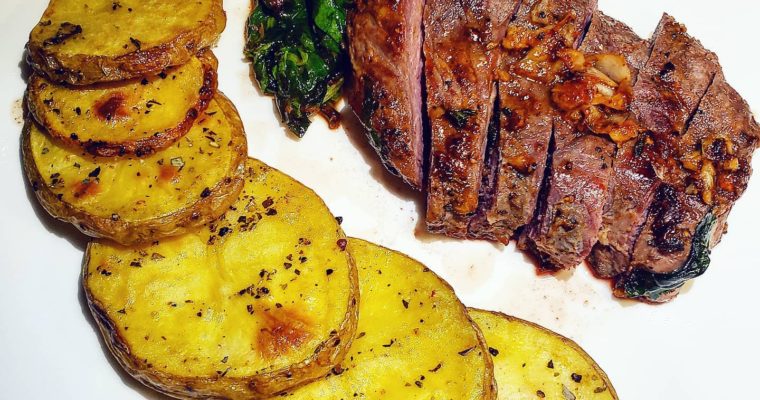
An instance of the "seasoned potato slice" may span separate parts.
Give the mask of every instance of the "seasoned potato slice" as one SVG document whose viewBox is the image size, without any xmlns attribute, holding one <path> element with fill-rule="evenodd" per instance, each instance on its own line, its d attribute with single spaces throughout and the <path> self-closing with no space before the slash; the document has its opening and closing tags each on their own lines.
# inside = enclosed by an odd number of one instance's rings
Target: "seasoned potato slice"
<svg viewBox="0 0 760 400">
<path fill-rule="evenodd" d="M 87 250 L 83 280 L 88 302 L 109 348 L 125 369 L 143 383 L 165 393 L 185 398 L 213 398 L 236 399 L 262 398 L 325 375 L 345 354 L 356 330 L 358 285 L 356 269 L 346 248 L 346 240 L 337 222 L 317 195 L 291 178 L 255 160 L 249 160 L 245 174 L 246 183 L 239 198 L 220 219 L 183 236 L 167 239 L 148 246 L 127 248 L 103 242 L 92 243 Z"/>
<path fill-rule="evenodd" d="M 575 399 L 614 400 L 618 398 L 614 388 L 604 372 L 589 355 L 574 342 L 542 327 L 504 314 L 474 309 L 469 309 L 470 315 L 483 332 L 493 359 L 494 369 L 499 391 L 498 399 L 512 400 L 546 398 L 551 399 L 571 400 Z"/>
<path fill-rule="evenodd" d="M 357 264 L 361 297 L 357 334 L 346 358 L 328 377 L 299 388 L 284 397 L 294 399 L 458 399 L 494 399 L 496 395 L 492 367 L 481 333 L 473 324 L 451 287 L 422 264 L 402 254 L 356 239 L 349 239 L 349 248 Z"/>
<path fill-rule="evenodd" d="M 247 152 L 243 127 L 235 108 L 226 98 L 218 94 L 184 138 L 165 150 L 144 158 L 128 157 L 104 158 L 93 157 L 81 151 L 76 152 L 55 142 L 35 122 L 27 121 L 23 142 L 24 165 L 37 197 L 49 213 L 59 219 L 73 223 L 83 232 L 91 236 L 110 238 L 124 245 L 182 233 L 217 217 L 235 200 L 243 184 L 242 174 Z"/>
<path fill-rule="evenodd" d="M 170 1 L 162 0 L 89 0 L 85 2 L 78 0 L 50 0 L 49 4 L 37 25 L 32 30 L 27 47 L 29 63 L 38 71 L 47 74 L 51 79 L 78 85 L 129 79 L 156 74 L 169 67 L 184 64 L 198 51 L 215 43 L 227 23 L 221 0 Z"/>
<path fill-rule="evenodd" d="M 81 147 L 92 154 L 100 156 L 114 156 L 128 154 L 143 156 L 170 146 L 190 129 L 198 115 L 204 111 L 216 91 L 216 70 L 217 62 L 211 51 L 207 50 L 184 65 L 172 68 L 158 75 L 124 82 L 81 86 L 57 85 L 42 75 L 36 74 L 31 77 L 27 94 L 27 99 L 31 113 L 53 138 L 72 147 Z"/>
</svg>

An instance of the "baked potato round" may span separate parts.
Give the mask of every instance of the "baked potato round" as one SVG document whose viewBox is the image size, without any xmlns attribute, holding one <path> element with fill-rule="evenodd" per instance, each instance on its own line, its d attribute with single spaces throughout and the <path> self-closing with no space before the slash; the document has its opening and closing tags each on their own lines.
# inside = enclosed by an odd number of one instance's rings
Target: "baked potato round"
<svg viewBox="0 0 760 400">
<path fill-rule="evenodd" d="M 91 0 L 84 2 L 77 0 L 51 0 L 38 23 L 32 30 L 27 46 L 28 63 L 37 71 L 45 74 L 52 80 L 82 85 L 100 82 L 124 80 L 157 74 L 168 67 L 184 64 L 200 50 L 215 43 L 226 24 L 226 16 L 222 7 L 222 0 L 205 0 L 183 1 L 149 0 L 133 1 Z"/>
<path fill-rule="evenodd" d="M 123 244 L 152 241 L 162 237 L 177 235 L 218 217 L 235 201 L 243 185 L 242 173 L 247 154 L 246 137 L 235 107 L 219 93 L 184 138 L 165 150 L 143 158 L 133 156 L 115 157 L 93 157 L 80 149 L 75 151 L 55 141 L 35 122 L 28 120 L 25 127 L 22 147 L 25 170 L 38 200 L 52 216 L 71 223 L 90 236 L 108 238 Z"/>
<path fill-rule="evenodd" d="M 595 361 L 579 346 L 571 340 L 538 325 L 496 312 L 469 309 L 470 315 L 483 332 L 493 359 L 496 380 L 499 388 L 498 400 L 512 400 L 544 398 L 549 399 L 618 400 L 617 394 L 608 377 Z"/>
<path fill-rule="evenodd" d="M 359 307 L 359 321 L 356 336 L 346 358 L 326 378 L 301 387 L 282 396 L 291 399 L 427 399 L 447 399 L 468 400 L 495 399 L 496 392 L 491 361 L 484 339 L 450 286 L 425 266 L 403 254 L 357 239 L 349 239 L 349 248 L 357 264 L 361 301 Z"/>
<path fill-rule="evenodd" d="M 345 355 L 356 329 L 358 300 L 357 272 L 346 246 L 346 240 L 335 218 L 316 194 L 296 181 L 256 160 L 249 160 L 245 172 L 245 185 L 238 199 L 221 218 L 184 235 L 136 247 L 122 247 L 102 240 L 89 244 L 85 258 L 83 280 L 88 303 L 107 345 L 122 366 L 139 381 L 163 393 L 182 398 L 247 399 L 263 398 L 326 375 Z"/>
<path fill-rule="evenodd" d="M 174 67 L 158 75 L 116 83 L 98 84 L 86 86 L 57 85 L 41 74 L 34 74 L 30 79 L 27 95 L 29 110 L 34 117 L 54 139 L 74 148 L 81 147 L 91 154 L 106 157 L 130 154 L 144 156 L 168 147 L 189 131 L 195 120 L 206 108 L 216 92 L 217 84 L 217 61 L 210 50 L 205 50 L 182 66 Z"/>
</svg>

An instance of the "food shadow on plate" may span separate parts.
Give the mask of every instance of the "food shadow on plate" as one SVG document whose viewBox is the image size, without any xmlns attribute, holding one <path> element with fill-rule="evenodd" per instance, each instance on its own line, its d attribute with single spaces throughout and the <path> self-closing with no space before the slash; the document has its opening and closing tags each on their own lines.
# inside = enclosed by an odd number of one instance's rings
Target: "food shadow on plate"
<svg viewBox="0 0 760 400">
<path fill-rule="evenodd" d="M 171 400 L 171 398 L 153 390 L 142 384 L 127 373 L 113 356 L 105 343 L 103 338 L 89 308 L 83 285 L 81 274 L 78 283 L 78 299 L 82 313 L 97 339 L 103 353 L 108 362 L 124 384 L 137 393 L 144 399 L 153 400 Z"/>
</svg>

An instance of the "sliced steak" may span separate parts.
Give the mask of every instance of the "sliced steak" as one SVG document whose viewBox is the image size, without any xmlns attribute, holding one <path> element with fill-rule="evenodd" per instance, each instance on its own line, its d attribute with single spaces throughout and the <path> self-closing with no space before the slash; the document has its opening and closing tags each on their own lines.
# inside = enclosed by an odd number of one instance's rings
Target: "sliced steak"
<svg viewBox="0 0 760 400">
<path fill-rule="evenodd" d="M 641 227 L 646 219 L 648 207 L 654 195 L 658 181 L 655 176 L 649 158 L 652 151 L 648 151 L 647 137 L 643 136 L 635 140 L 628 141 L 619 147 L 613 163 L 613 186 L 611 206 L 605 211 L 599 237 L 599 241 L 593 248 L 589 261 L 596 275 L 605 278 L 611 278 L 628 269 L 630 254 Z M 580 48 L 585 54 L 601 54 L 608 53 L 625 55 L 631 74 L 632 84 L 635 84 L 639 71 L 645 64 L 649 56 L 650 45 L 648 41 L 641 38 L 626 25 L 598 11 L 593 18 L 586 36 Z"/>
<path fill-rule="evenodd" d="M 465 238 L 470 218 L 477 210 L 487 138 L 487 130 L 495 100 L 494 76 L 499 54 L 499 43 L 505 35 L 507 24 L 513 15 L 517 5 L 517 0 L 498 1 L 494 0 L 430 0 L 425 7 L 423 23 L 425 34 L 423 48 L 425 60 L 425 77 L 427 92 L 427 109 L 431 132 L 431 152 L 426 218 L 429 231 Z"/>
<path fill-rule="evenodd" d="M 507 243 L 519 229 L 528 224 L 533 218 L 545 172 L 554 118 L 558 116 L 551 104 L 548 82 L 540 83 L 542 77 L 536 76 L 521 70 L 520 62 L 528 57 L 530 50 L 522 49 L 506 50 L 502 57 L 499 90 L 499 111 L 501 112 L 498 137 L 492 141 L 495 156 L 485 167 L 494 174 L 489 179 L 493 182 L 481 191 L 480 207 L 469 228 L 471 237 L 489 239 Z M 571 24 L 578 40 L 570 46 L 576 45 L 596 7 L 596 1 L 523 0 L 509 28 L 509 35 L 521 37 L 559 23 L 568 17 L 572 18 Z"/>
<path fill-rule="evenodd" d="M 616 282 L 616 294 L 628 297 L 640 297 L 649 301 L 660 302 L 672 299 L 684 283 L 704 273 L 709 265 L 709 250 L 716 245 L 726 230 L 727 216 L 736 200 L 744 193 L 751 171 L 751 158 L 760 141 L 760 129 L 746 103 L 726 81 L 722 73 L 718 72 L 690 122 L 688 129 L 679 139 L 676 157 L 687 172 L 686 178 L 679 182 L 671 181 L 661 187 L 651 207 L 647 223 L 634 248 L 632 267 L 637 269 Z M 668 174 L 671 179 L 678 174 Z"/>
<path fill-rule="evenodd" d="M 545 172 L 555 113 L 550 103 L 548 89 L 545 85 L 515 75 L 512 79 L 499 83 L 499 134 L 494 143 L 496 152 L 494 160 L 495 168 L 493 183 L 485 193 L 494 193 L 487 202 L 485 196 L 481 200 L 481 208 L 470 226 L 471 236 L 507 243 L 518 229 L 529 223 L 533 217 Z"/>
<path fill-rule="evenodd" d="M 552 269 L 563 268 L 573 268 L 582 262 L 588 255 L 597 241 L 604 210 L 609 207 L 612 169 L 612 159 L 615 149 L 614 143 L 602 137 L 591 135 L 581 135 L 576 137 L 577 131 L 571 126 L 557 118 L 554 127 L 554 136 L 557 147 L 553 154 L 550 174 L 547 179 L 544 197 L 541 202 L 535 219 L 527 229 L 521 240 L 521 247 L 529 250 L 537 256 L 543 267 Z"/>
<path fill-rule="evenodd" d="M 388 170 L 399 176 L 416 189 L 421 189 L 423 180 L 423 144 L 421 59 L 422 45 L 422 24 L 423 0 L 358 0 L 348 16 L 349 51 L 353 73 L 347 94 L 348 102 L 365 127 L 370 141 Z"/>
</svg>

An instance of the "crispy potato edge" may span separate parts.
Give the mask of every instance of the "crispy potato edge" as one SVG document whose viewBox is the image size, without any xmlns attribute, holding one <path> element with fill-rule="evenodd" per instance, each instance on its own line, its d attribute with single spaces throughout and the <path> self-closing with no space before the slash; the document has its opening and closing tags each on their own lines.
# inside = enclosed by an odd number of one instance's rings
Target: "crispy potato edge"
<svg viewBox="0 0 760 400">
<path fill-rule="evenodd" d="M 68 147 L 74 149 L 80 148 L 95 156 L 106 157 L 114 157 L 124 155 L 133 155 L 142 156 L 149 155 L 169 147 L 184 136 L 192 127 L 198 116 L 205 111 L 217 92 L 218 82 L 217 68 L 218 61 L 210 49 L 203 49 L 197 56 L 203 65 L 203 83 L 199 91 L 200 95 L 197 102 L 188 110 L 184 119 L 177 125 L 168 129 L 160 136 L 125 142 L 113 142 L 106 139 L 95 141 L 90 140 L 86 142 L 71 138 L 68 133 L 57 131 L 51 128 L 52 125 L 46 117 L 41 104 L 43 100 L 37 90 L 37 81 L 45 78 L 36 72 L 31 76 L 26 95 L 28 108 L 31 115 L 48 133 L 53 138 Z M 129 84 L 141 84 L 133 79 Z"/>
<path fill-rule="evenodd" d="M 594 369 L 605 382 L 608 388 L 615 399 L 619 398 L 611 381 L 606 373 L 592 357 L 579 345 L 574 341 L 562 335 L 535 323 L 511 316 L 501 312 L 469 307 L 467 307 L 468 312 L 477 312 L 486 314 L 507 320 L 507 321 L 529 326 L 537 330 L 548 334 L 555 337 L 569 347 L 577 351 L 583 358 L 587 362 L 592 365 Z"/>
<path fill-rule="evenodd" d="M 53 82 L 64 82 L 74 85 L 84 85 L 103 82 L 126 80 L 159 73 L 166 68 L 185 63 L 200 50 L 214 45 L 226 25 L 226 15 L 221 0 L 215 2 L 209 14 L 195 29 L 182 32 L 166 43 L 147 49 L 134 51 L 117 57 L 86 55 L 82 54 L 63 56 L 47 50 L 41 43 L 34 43 L 31 39 L 26 43 L 27 61 L 33 69 L 48 76 Z"/>
<path fill-rule="evenodd" d="M 218 92 L 215 98 L 229 122 L 234 126 L 232 140 L 233 154 L 235 158 L 231 164 L 233 168 L 228 172 L 228 176 L 213 188 L 209 196 L 200 199 L 191 206 L 171 214 L 136 223 L 129 223 L 122 220 L 93 216 L 65 202 L 58 200 L 55 194 L 43 184 L 44 180 L 37 169 L 31 150 L 30 134 L 31 124 L 36 123 L 27 116 L 23 130 L 22 147 L 22 156 L 27 177 L 38 200 L 45 210 L 53 217 L 72 224 L 85 234 L 92 237 L 110 239 L 123 245 L 129 245 L 148 242 L 161 238 L 182 234 L 193 228 L 204 224 L 220 216 L 237 198 L 244 185 L 243 174 L 247 156 L 247 144 L 243 126 L 235 107 L 222 93 Z"/>
</svg>

